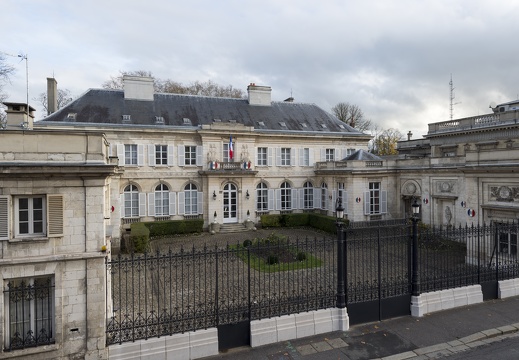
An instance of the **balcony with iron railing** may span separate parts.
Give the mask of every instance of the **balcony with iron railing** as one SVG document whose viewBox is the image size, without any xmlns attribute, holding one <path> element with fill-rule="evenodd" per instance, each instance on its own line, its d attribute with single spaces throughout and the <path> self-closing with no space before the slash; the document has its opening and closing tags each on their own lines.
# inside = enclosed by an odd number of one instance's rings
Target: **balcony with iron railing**
<svg viewBox="0 0 519 360">
<path fill-rule="evenodd" d="M 451 132 L 474 129 L 479 129 L 487 127 L 492 127 L 510 124 L 518 124 L 519 112 L 517 109 L 513 111 L 477 116 L 459 119 L 429 124 L 428 136 L 440 133 Z"/>
</svg>

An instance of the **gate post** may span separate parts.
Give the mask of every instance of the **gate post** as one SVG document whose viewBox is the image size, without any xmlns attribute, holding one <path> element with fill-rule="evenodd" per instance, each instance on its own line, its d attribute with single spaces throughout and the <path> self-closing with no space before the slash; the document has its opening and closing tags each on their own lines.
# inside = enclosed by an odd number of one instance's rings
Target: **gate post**
<svg viewBox="0 0 519 360">
<path fill-rule="evenodd" d="M 344 208 L 342 204 L 342 199 L 340 196 L 337 200 L 336 212 L 337 240 L 337 283 L 336 306 L 332 314 L 332 330 L 335 331 L 339 330 L 344 331 L 349 329 L 349 318 L 347 312 L 346 305 L 345 282 L 345 274 L 346 270 L 345 261 L 345 239 L 342 219 L 344 212 Z"/>
</svg>

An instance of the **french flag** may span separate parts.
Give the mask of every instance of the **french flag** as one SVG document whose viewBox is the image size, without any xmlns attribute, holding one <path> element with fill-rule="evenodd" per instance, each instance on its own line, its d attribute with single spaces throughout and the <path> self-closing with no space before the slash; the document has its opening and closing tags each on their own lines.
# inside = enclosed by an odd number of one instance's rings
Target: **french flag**
<svg viewBox="0 0 519 360">
<path fill-rule="evenodd" d="M 233 158 L 233 148 L 232 135 L 230 135 L 229 148 L 229 159 L 232 160 Z"/>
</svg>

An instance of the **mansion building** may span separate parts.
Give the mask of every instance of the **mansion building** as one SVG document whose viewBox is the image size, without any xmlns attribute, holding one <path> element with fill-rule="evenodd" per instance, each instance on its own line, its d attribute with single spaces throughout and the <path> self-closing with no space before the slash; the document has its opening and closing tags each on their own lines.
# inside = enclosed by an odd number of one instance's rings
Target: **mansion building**
<svg viewBox="0 0 519 360">
<path fill-rule="evenodd" d="M 207 230 L 214 221 L 224 226 L 240 226 L 249 219 L 259 225 L 261 215 L 312 212 L 334 216 L 337 198 L 342 198 L 346 219 L 357 222 L 408 218 L 415 200 L 420 206 L 421 220 L 426 224 L 452 226 L 516 221 L 519 217 L 519 100 L 495 106 L 490 114 L 429 124 L 428 133 L 420 139 L 398 142 L 399 155 L 378 157 L 367 151 L 371 136 L 358 131 L 313 104 L 271 100 L 271 87 L 249 84 L 247 98 L 240 99 L 154 93 L 153 78 L 125 76 L 123 90 L 91 89 L 63 108 L 56 111 L 57 82 L 48 78 L 49 117 L 33 122 L 33 108 L 23 103 L 6 103 L 7 119 L 0 129 L 0 270 L 4 292 L 0 302 L 0 357 L 106 359 L 106 314 L 110 314 L 110 279 L 106 277 L 105 259 L 132 222 L 202 219 Z M 499 237 L 499 251 L 517 256 L 517 234 L 512 231 Z"/>
</svg>

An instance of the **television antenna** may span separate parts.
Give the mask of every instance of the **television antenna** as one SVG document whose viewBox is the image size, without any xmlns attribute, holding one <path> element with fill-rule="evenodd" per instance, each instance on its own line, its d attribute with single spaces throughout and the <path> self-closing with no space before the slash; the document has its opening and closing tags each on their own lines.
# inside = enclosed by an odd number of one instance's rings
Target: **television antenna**
<svg viewBox="0 0 519 360">
<path fill-rule="evenodd" d="M 451 75 L 449 84 L 450 86 L 450 120 L 453 120 L 454 114 L 454 106 L 461 103 L 462 102 L 458 102 L 454 103 L 455 96 L 454 91 L 455 88 L 453 86 L 452 73 Z"/>
</svg>

